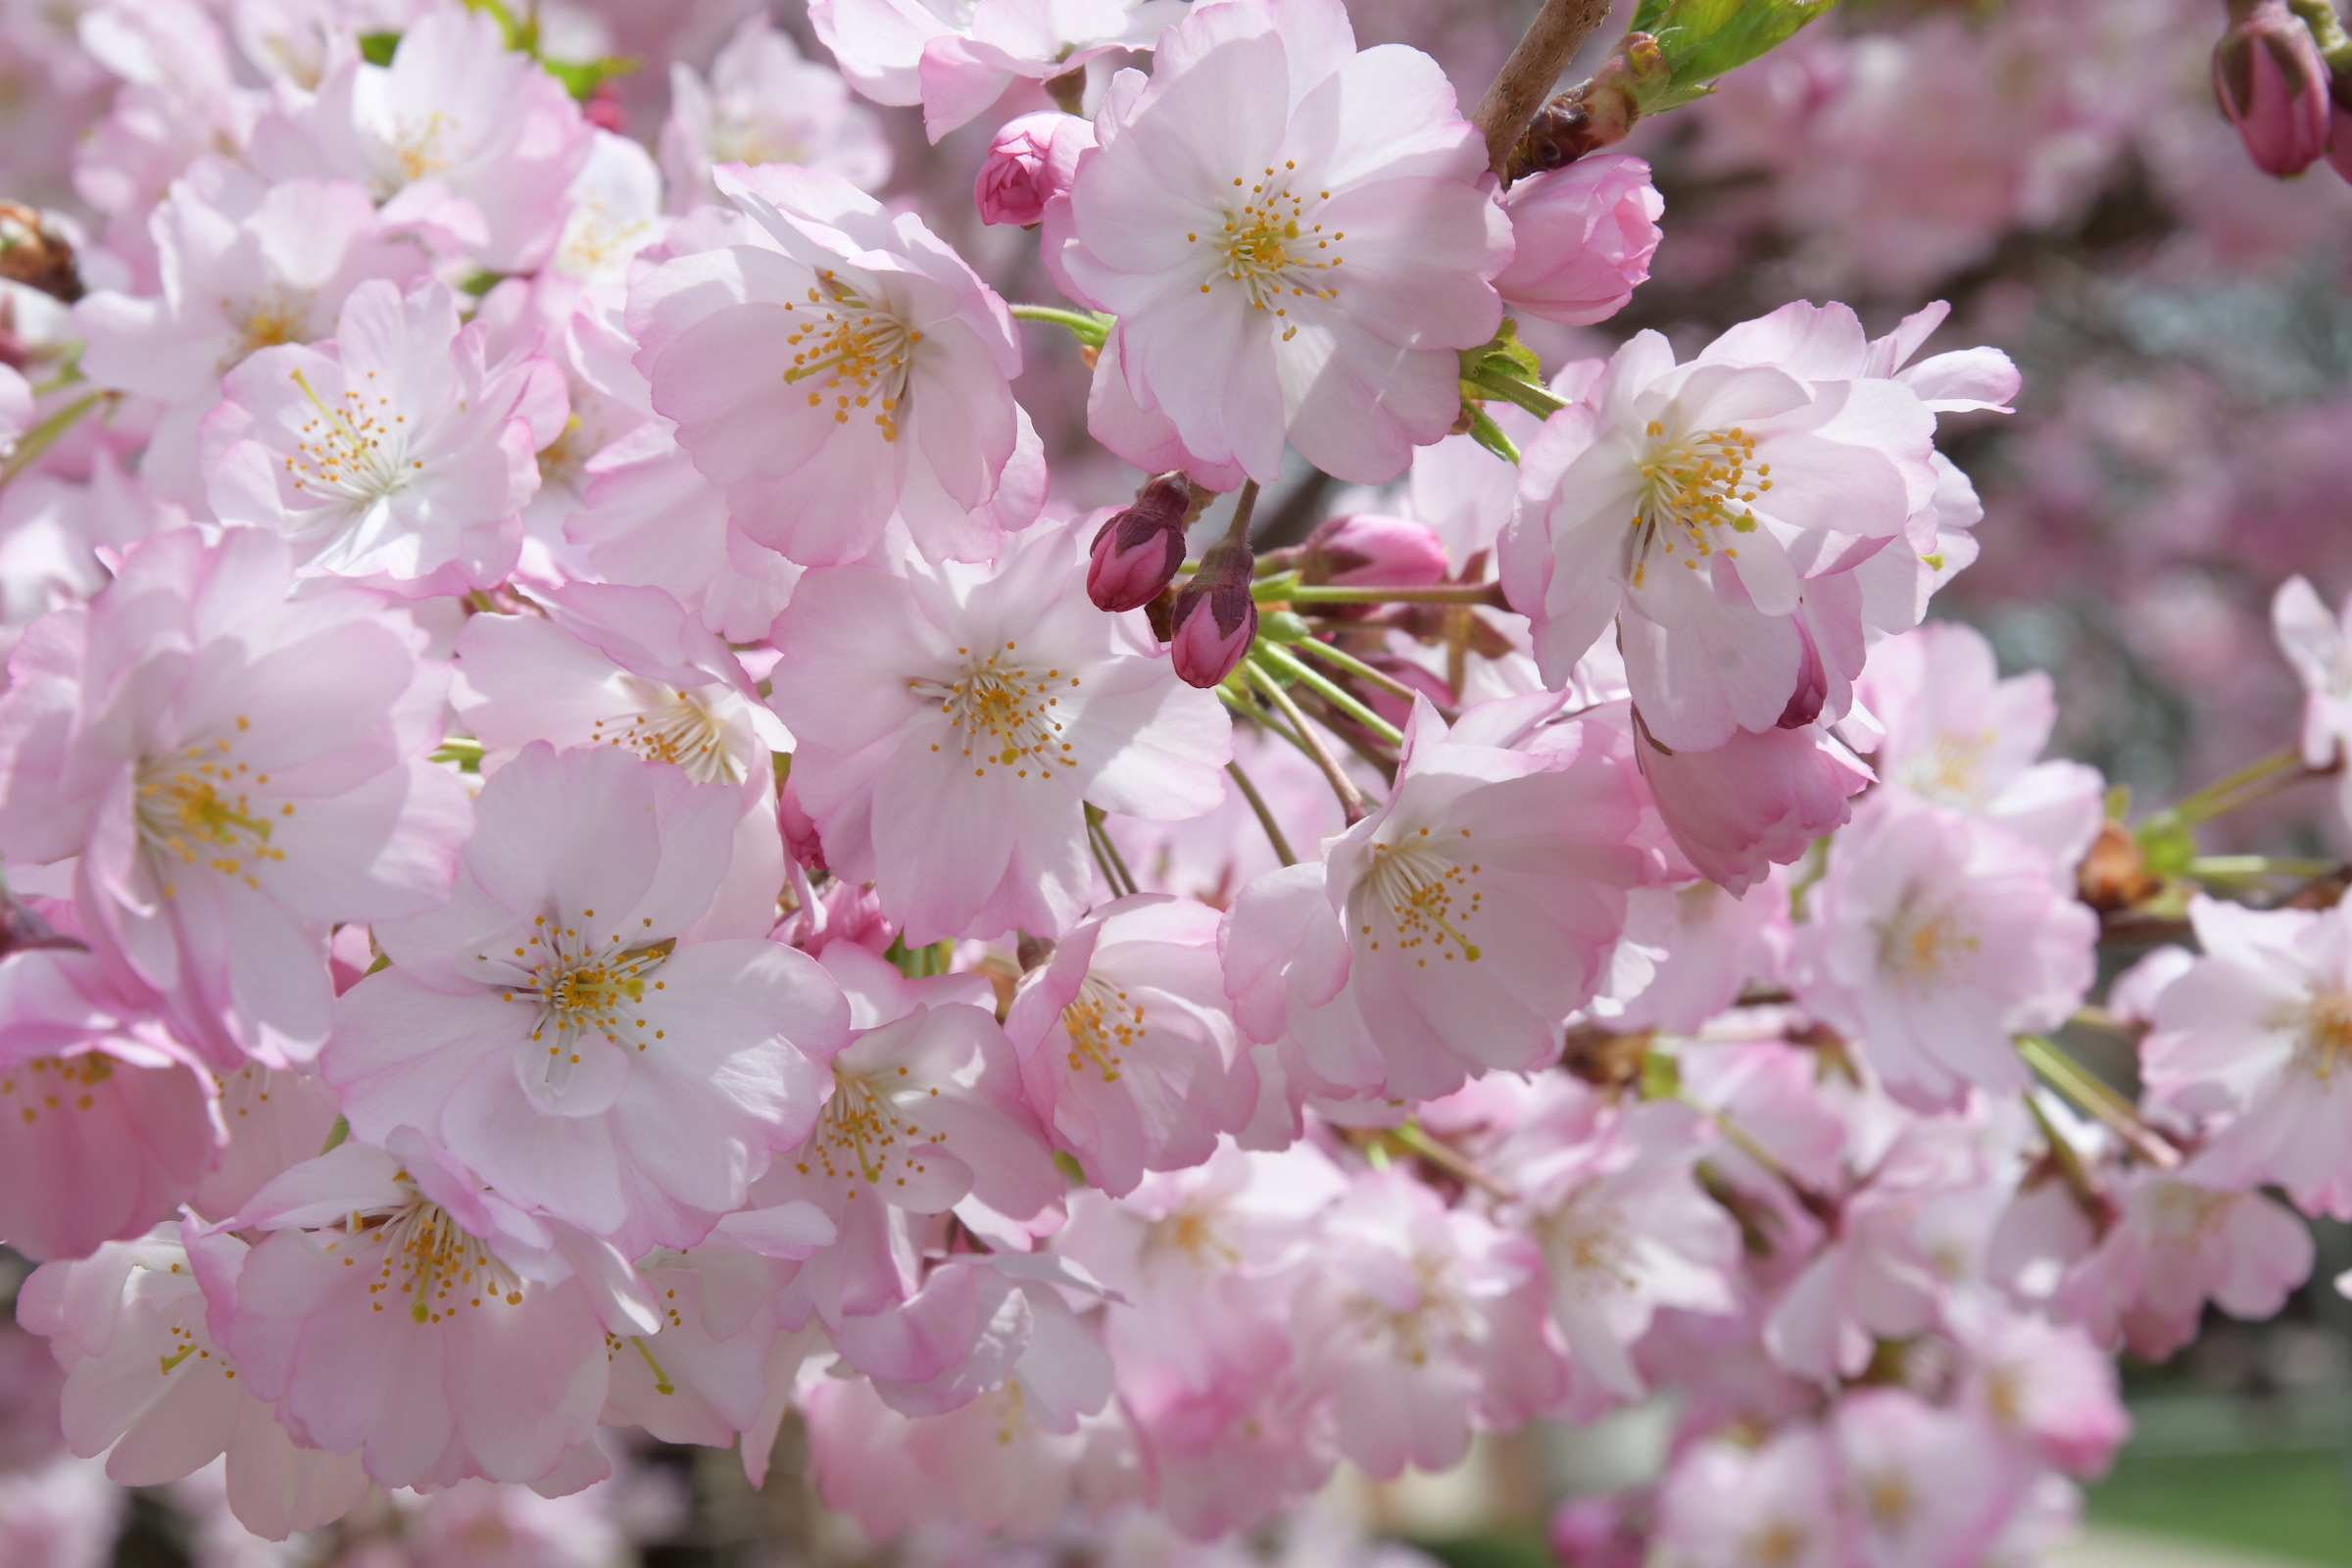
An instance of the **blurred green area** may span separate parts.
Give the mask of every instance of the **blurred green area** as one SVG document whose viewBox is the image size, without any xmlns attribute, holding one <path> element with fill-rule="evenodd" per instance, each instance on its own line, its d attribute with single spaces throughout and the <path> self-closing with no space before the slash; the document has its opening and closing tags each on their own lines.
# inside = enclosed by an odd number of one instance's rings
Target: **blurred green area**
<svg viewBox="0 0 2352 1568">
<path fill-rule="evenodd" d="M 2319 1565 L 2352 1564 L 2352 1491 L 2347 1488 L 2347 1455 L 2341 1449 L 2290 1451 L 2125 1456 L 2108 1479 L 2088 1492 L 2087 1521 L 2232 1545 Z"/>
</svg>

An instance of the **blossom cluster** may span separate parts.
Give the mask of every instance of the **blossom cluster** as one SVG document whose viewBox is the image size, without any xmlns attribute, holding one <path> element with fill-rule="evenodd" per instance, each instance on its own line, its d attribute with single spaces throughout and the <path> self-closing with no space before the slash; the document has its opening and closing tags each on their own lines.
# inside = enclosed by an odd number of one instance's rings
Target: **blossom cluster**
<svg viewBox="0 0 2352 1568">
<path fill-rule="evenodd" d="M 1406 46 L 1361 47 L 1340 0 L 808 5 L 826 66 L 755 15 L 702 71 L 677 62 L 658 132 L 633 140 L 606 50 L 620 21 L 436 0 L 94 0 L 51 50 L 77 212 L 0 214 L 1 560 L 0 1241 L 35 1263 L 16 1312 L 60 1367 L 65 1444 L 125 1486 L 211 1476 L 242 1529 L 277 1541 L 415 1492 L 447 1523 L 616 1483 L 603 1427 L 733 1450 L 758 1486 L 796 1417 L 822 1498 L 873 1536 L 1057 1537 L 1221 1561 L 1349 1465 L 1377 1478 L 1454 1466 L 1479 1435 L 1677 1396 L 1665 1473 L 1560 1514 L 1569 1562 L 1932 1568 L 2036 1561 L 2126 1435 L 2113 1355 L 2179 1349 L 2206 1307 L 2268 1316 L 2313 1266 L 2301 1212 L 2352 1218 L 2352 919 L 2321 897 L 2212 899 L 2188 835 L 2264 779 L 2328 772 L 2352 730 L 2352 636 L 2298 578 L 2278 598 L 2279 640 L 2313 695 L 2300 749 L 2140 825 L 2089 766 L 2051 759 L 2052 688 L 1928 606 L 1976 558 L 1981 503 L 1938 435 L 2009 410 L 2021 378 L 1997 349 L 1932 348 L 1940 303 L 1874 337 L 1844 305 L 1787 305 L 1685 354 L 1656 330 L 1544 368 L 1519 325 L 1595 326 L 1645 280 L 1665 204 L 1638 157 L 1497 170 L 1468 83 Z M 935 140 L 992 123 L 967 214 L 890 200 L 889 110 Z M 1256 506 L 1302 463 L 1369 498 L 1290 543 L 1251 538 Z M 949 236 L 987 224 L 1064 298 L 1015 305 Z M 2094 1008 L 2100 947 L 2177 915 L 2197 946 L 2154 946 Z M 2062 1029 L 2137 1049 L 2136 1102 L 2070 1055 Z M 1031 358 L 1082 377 L 1064 429 L 1014 395 Z"/>
</svg>

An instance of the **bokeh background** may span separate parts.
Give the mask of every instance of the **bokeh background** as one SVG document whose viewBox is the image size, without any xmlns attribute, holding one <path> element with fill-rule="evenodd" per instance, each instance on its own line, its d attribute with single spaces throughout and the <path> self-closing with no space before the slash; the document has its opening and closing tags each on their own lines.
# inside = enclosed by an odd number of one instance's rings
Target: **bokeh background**
<svg viewBox="0 0 2352 1568">
<path fill-rule="evenodd" d="M 1530 331 L 1549 369 L 1655 326 L 1688 355 L 1728 325 L 1795 299 L 1848 301 L 1875 333 L 1935 298 L 1954 308 L 1933 350 L 1989 341 L 2026 371 L 2016 415 L 1978 417 L 1945 445 L 1981 487 L 1983 557 L 1936 604 L 1990 635 L 2008 671 L 2042 668 L 2056 679 L 2062 715 L 2054 751 L 2087 760 L 2154 806 L 2292 742 L 2301 695 L 2271 644 L 2267 606 L 2279 581 L 2301 571 L 2334 604 L 2352 587 L 2352 189 L 2325 167 L 2289 182 L 2257 173 L 2214 107 L 2207 66 L 2221 0 L 1849 0 L 1698 106 L 1639 124 L 1624 149 L 1649 160 L 1668 205 L 1652 277 L 1622 316 L 1599 328 Z M 1460 1473 L 1383 1487 L 1348 1480 L 1284 1532 L 1201 1553 L 1139 1524 L 1123 1533 L 1007 1549 L 943 1537 L 883 1553 L 821 1508 L 792 1461 L 755 1494 L 728 1453 L 633 1449 L 612 1482 L 559 1503 L 475 1484 L 428 1501 L 387 1499 L 330 1532 L 276 1548 L 247 1539 L 225 1515 L 217 1475 L 134 1494 L 63 1455 L 54 1414 L 58 1377 L 43 1348 L 0 1316 L 0 1568 L 104 1564 L 601 1565 L 1237 1563 L 1481 1565 L 1549 1562 L 1543 1525 L 1561 1497 L 1638 1480 L 1665 1440 L 1661 1413 L 1635 1409 L 1580 1434 L 1547 1427 L 1481 1446 Z M 2268 1326 L 2218 1320 L 2171 1365 L 2126 1367 L 2138 1435 L 2089 1504 L 2091 1535 L 2060 1562 L 2149 1567 L 2352 1560 L 2352 1308 L 2327 1283 L 2352 1264 L 2352 1232 L 2324 1226 L 2316 1283 Z M 69 180 L 74 134 L 100 113 L 116 82 L 73 45 L 77 0 L 0 0 L 0 193 L 100 224 Z M 646 65 L 619 84 L 625 129 L 651 143 L 666 116 L 670 61 L 704 70 L 743 18 L 767 9 L 814 60 L 825 58 L 797 0 L 550 0 L 540 8 L 554 54 L 631 54 Z M 968 191 L 993 125 L 1046 101 L 1014 92 L 993 115 L 930 147 L 915 110 L 873 110 L 897 159 L 888 194 L 919 208 L 1008 298 L 1055 302 L 1027 233 L 979 225 Z M 1361 42 L 1406 42 L 1433 53 L 1473 102 L 1536 8 L 1533 0 L 1349 0 Z M 1071 345 L 1033 334 L 1018 393 L 1053 445 L 1058 494 L 1077 506 L 1120 499 L 1137 477 L 1083 440 L 1084 372 Z M 2308 786 L 2208 830 L 2206 850 L 2339 856 L 2352 844 L 2328 789 Z M 1261 519 L 1294 539 L 1336 507 L 1366 504 L 1303 473 L 1268 497 Z M 27 1270 L 0 1250 L 0 1308 Z"/>
</svg>

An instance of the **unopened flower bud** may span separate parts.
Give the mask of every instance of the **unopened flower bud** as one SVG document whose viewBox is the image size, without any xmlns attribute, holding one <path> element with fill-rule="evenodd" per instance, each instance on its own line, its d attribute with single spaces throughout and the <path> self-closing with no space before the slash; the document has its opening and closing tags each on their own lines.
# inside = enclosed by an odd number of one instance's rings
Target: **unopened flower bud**
<svg viewBox="0 0 2352 1568">
<path fill-rule="evenodd" d="M 985 223 L 1030 225 L 1041 221 L 1046 205 L 1054 196 L 1068 189 L 1081 154 L 1097 145 L 1092 122 L 1060 111 L 1044 111 L 1015 118 L 998 130 L 974 185 L 974 199 Z"/>
<path fill-rule="evenodd" d="M 0 278 L 24 284 L 72 305 L 84 293 L 72 244 L 45 221 L 40 212 L 14 201 L 0 201 Z"/>
<path fill-rule="evenodd" d="M 1147 606 L 1176 575 L 1185 555 L 1185 527 L 1191 508 L 1191 485 L 1182 473 L 1158 475 L 1145 486 L 1134 505 L 1118 511 L 1105 520 L 1093 538 L 1087 587 L 1090 599 L 1101 610 L 1117 612 Z"/>
<path fill-rule="evenodd" d="M 1644 32 L 1629 32 L 1593 76 L 1549 102 L 1539 112 L 1515 151 L 1510 167 L 1511 178 L 1563 168 L 1586 155 L 1623 140 L 1645 109 L 1645 101 L 1663 94 L 1671 86 L 1672 69 L 1654 37 Z"/>
<path fill-rule="evenodd" d="M 1257 611 L 1250 592 L 1255 560 L 1245 540 L 1228 539 L 1209 549 L 1199 570 L 1176 596 L 1170 651 L 1176 672 L 1188 683 L 1203 689 L 1215 687 L 1237 666 L 1251 645 L 1257 626 Z"/>
<path fill-rule="evenodd" d="M 1776 726 L 1784 730 L 1803 729 L 1818 719 L 1828 695 L 1828 674 L 1812 637 L 1800 623 L 1796 627 L 1801 645 L 1800 663 L 1794 688 Z"/>
<path fill-rule="evenodd" d="M 1645 161 L 1625 154 L 1587 157 L 1569 168 L 1524 179 L 1510 187 L 1503 204 L 1512 225 L 1515 255 L 1494 283 L 1507 304 L 1522 314 L 1569 324 L 1590 325 L 1611 317 L 1629 301 L 1633 289 L 1648 277 L 1650 260 L 1661 238 L 1657 220 L 1665 209 Z"/>
<path fill-rule="evenodd" d="M 1298 564 L 1302 583 L 1353 586 L 1414 587 L 1435 585 L 1446 578 L 1449 568 L 1445 550 L 1435 531 L 1423 523 L 1371 514 L 1358 514 L 1330 519 L 1314 529 L 1298 553 Z"/>
<path fill-rule="evenodd" d="M 2253 162 L 2267 172 L 2282 176 L 2300 172 L 2328 151 L 2330 124 L 2328 71 L 2309 28 L 2281 0 L 2230 0 L 2230 24 L 2213 51 L 2213 81 L 2222 110 L 2236 127 Z"/>
</svg>

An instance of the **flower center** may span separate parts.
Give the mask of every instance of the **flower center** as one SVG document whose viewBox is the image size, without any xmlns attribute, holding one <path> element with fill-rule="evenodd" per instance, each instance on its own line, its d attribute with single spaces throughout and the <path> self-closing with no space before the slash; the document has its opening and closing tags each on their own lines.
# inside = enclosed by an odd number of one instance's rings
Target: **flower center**
<svg viewBox="0 0 2352 1568">
<path fill-rule="evenodd" d="M 1772 487 L 1769 463 L 1753 466 L 1757 439 L 1738 427 L 1668 438 L 1663 422 L 1652 419 L 1645 428 L 1651 444 L 1641 465 L 1641 501 L 1630 525 L 1634 531 L 1631 581 L 1636 588 L 1643 585 L 1648 553 L 1654 544 L 1669 557 L 1681 546 L 1687 551 L 1682 564 L 1691 570 L 1717 547 L 1710 531 L 1729 524 L 1736 533 L 1751 532 L 1757 525 L 1749 504 Z M 1727 556 L 1737 558 L 1737 548 L 1726 548 Z"/>
<path fill-rule="evenodd" d="M 346 389 L 332 407 L 312 386 L 302 369 L 295 369 L 291 375 L 318 413 L 299 428 L 296 455 L 284 460 L 296 490 L 320 500 L 364 509 L 402 490 L 423 462 L 407 458 L 406 434 L 396 428 L 406 417 L 394 414 L 386 423 L 389 396 L 377 395 L 373 412 L 360 392 Z"/>
<path fill-rule="evenodd" d="M 310 341 L 311 294 L 277 284 L 263 298 L 247 300 L 240 309 L 225 299 L 220 302 L 221 313 L 237 329 L 238 341 L 216 368 L 223 372 L 262 348 Z"/>
<path fill-rule="evenodd" d="M 1480 911 L 1483 896 L 1470 881 L 1482 868 L 1475 862 L 1466 865 L 1441 851 L 1425 826 L 1410 837 L 1395 843 L 1374 842 L 1372 865 L 1363 885 L 1366 900 L 1389 912 L 1396 948 L 1415 956 L 1419 966 L 1426 966 L 1430 956 L 1416 952 L 1425 946 L 1447 962 L 1458 955 L 1466 961 L 1477 962 L 1483 952 L 1462 930 Z M 1360 934 L 1370 935 L 1374 925 L 1358 917 Z M 1376 939 L 1368 945 L 1377 952 L 1382 944 Z"/>
<path fill-rule="evenodd" d="M 1062 1018 L 1071 1047 L 1067 1059 L 1072 1072 L 1082 1072 L 1089 1058 L 1097 1065 L 1105 1084 L 1118 1080 L 1124 1053 L 1145 1036 L 1144 1009 L 1140 1004 L 1129 1005 L 1126 993 L 1090 971 L 1082 980 L 1077 998 L 1063 1009 Z"/>
<path fill-rule="evenodd" d="M 368 1287 L 369 1296 L 408 1300 L 408 1315 L 416 1325 L 439 1324 L 463 1308 L 498 1304 L 516 1305 L 523 1299 L 520 1278 L 479 1240 L 464 1230 L 446 1210 L 419 1195 L 403 1172 L 398 1178 L 408 1201 L 387 1213 L 355 1216 L 323 1247 L 325 1251 L 375 1250 L 376 1277 Z M 384 1311 L 383 1299 L 377 1299 L 372 1309 Z"/>
<path fill-rule="evenodd" d="M 223 874 L 239 876 L 257 890 L 260 885 L 248 867 L 285 858 L 284 851 L 270 845 L 274 824 L 266 806 L 253 801 L 246 786 L 267 785 L 269 774 L 252 774 L 248 763 L 235 760 L 232 740 L 222 737 L 184 748 L 175 755 L 142 763 L 134 778 L 134 807 L 140 839 L 158 858 L 165 897 L 172 896 L 176 886 L 163 870 L 174 857 L 183 865 L 207 864 Z M 277 806 L 278 817 L 291 816 L 296 808 L 290 801 Z M 240 733 L 250 727 L 242 715 L 235 722 Z"/>
<path fill-rule="evenodd" d="M 2330 1078 L 2352 1053 L 2352 997 L 2334 993 L 2316 997 L 2289 1014 L 2288 1025 L 2297 1031 L 2295 1057 L 2297 1064 L 2323 1082 Z"/>
<path fill-rule="evenodd" d="M 649 760 L 668 762 L 679 766 L 695 783 L 741 783 L 748 776 L 742 763 L 724 745 L 724 724 L 706 700 L 696 693 L 628 676 L 624 684 L 647 698 L 641 710 L 594 721 L 594 738 L 628 750 Z"/>
<path fill-rule="evenodd" d="M 1018 777 L 1027 778 L 1034 767 L 1042 778 L 1052 779 L 1054 768 L 1075 765 L 1072 743 L 1058 738 L 1065 728 L 1057 713 L 1059 683 L 1066 679 L 1070 688 L 1079 686 L 1078 677 L 1063 677 L 1056 666 L 1038 674 L 1005 659 L 1017 651 L 1015 641 L 1006 641 L 1004 650 L 967 663 L 964 673 L 951 685 L 920 677 L 907 679 L 907 689 L 926 702 L 935 702 L 961 742 L 961 756 L 974 761 L 974 777 L 985 777 L 990 763 L 1015 769 Z M 968 650 L 956 650 L 968 660 Z"/>
<path fill-rule="evenodd" d="M 1470 1312 L 1453 1278 L 1453 1270 L 1444 1261 L 1417 1253 L 1410 1261 L 1420 1300 L 1413 1308 L 1399 1312 L 1365 1292 L 1349 1297 L 1348 1314 L 1361 1326 L 1364 1339 L 1373 1342 L 1385 1340 L 1395 1358 L 1416 1367 L 1427 1365 L 1433 1346 L 1451 1347 L 1467 1344 L 1479 1338 L 1477 1318 Z"/>
<path fill-rule="evenodd" d="M 116 1064 L 113 1058 L 97 1051 L 88 1051 L 73 1056 L 42 1055 L 22 1062 L 0 1074 L 0 1102 L 15 1102 L 18 1120 L 26 1125 L 36 1124 L 43 1113 L 53 1113 L 68 1107 L 86 1111 L 94 1107 L 93 1088 L 111 1080 Z"/>
<path fill-rule="evenodd" d="M 1556 1288 L 1582 1302 L 1634 1291 L 1639 1283 L 1632 1270 L 1633 1251 L 1622 1214 L 1612 1209 L 1588 1208 L 1574 1200 L 1541 1217 L 1535 1228 L 1537 1239 L 1544 1251 Z"/>
<path fill-rule="evenodd" d="M 805 1157 L 796 1165 L 801 1174 L 812 1174 L 809 1161 L 813 1159 L 827 1179 L 850 1183 L 853 1198 L 858 1182 L 889 1191 L 905 1187 L 908 1176 L 927 1174 L 926 1154 L 946 1137 L 942 1131 L 924 1135 L 917 1123 L 903 1118 L 893 1099 L 860 1076 L 835 1068 L 836 1092 L 828 1099 Z"/>
<path fill-rule="evenodd" d="M 2158 1245 L 2184 1250 L 2199 1248 L 2223 1227 L 2236 1203 L 2240 1194 L 2214 1191 L 2182 1183 L 2166 1183 L 2158 1187 L 2153 1196 L 2152 1227 Z"/>
<path fill-rule="evenodd" d="M 827 394 L 833 397 L 835 423 L 849 424 L 853 410 L 862 411 L 878 400 L 880 409 L 870 416 L 888 443 L 900 433 L 895 416 L 906 398 L 910 358 L 922 335 L 885 306 L 870 304 L 828 269 L 818 274 L 820 286 L 808 289 L 807 309 L 797 302 L 787 302 L 786 312 L 800 312 L 805 318 L 786 339 L 788 346 L 809 345 L 796 354 L 782 377 L 789 385 L 822 375 L 822 385 L 808 392 L 808 408 L 822 408 Z"/>
<path fill-rule="evenodd" d="M 1749 1558 L 1760 1568 L 1785 1568 L 1800 1559 L 1810 1540 L 1803 1530 L 1785 1521 L 1776 1521 L 1764 1530 L 1753 1535 L 1747 1544 Z"/>
<path fill-rule="evenodd" d="M 1918 793 L 1962 808 L 1976 808 L 1985 804 L 1984 761 L 1997 736 L 1988 731 L 1967 736 L 1939 730 L 1929 745 L 1903 767 L 1902 781 Z"/>
<path fill-rule="evenodd" d="M 1174 1252 L 1202 1268 L 1229 1266 L 1241 1262 L 1243 1253 L 1224 1236 L 1220 1223 L 1222 1216 L 1216 1209 L 1200 1202 L 1188 1202 L 1148 1226 L 1143 1251 L 1148 1255 Z"/>
<path fill-rule="evenodd" d="M 1339 267 L 1343 259 L 1334 246 L 1345 237 L 1344 231 L 1325 234 L 1322 223 L 1308 221 L 1305 198 L 1291 193 L 1289 179 L 1297 165 L 1287 162 L 1281 174 L 1269 165 L 1258 181 L 1250 184 L 1239 208 L 1228 208 L 1220 230 L 1207 238 L 1217 260 L 1209 280 L 1200 284 L 1201 293 L 1210 292 L 1218 275 L 1241 286 L 1254 309 L 1271 309 L 1277 318 L 1287 317 L 1286 299 L 1336 299 L 1336 281 L 1322 275 Z M 1200 231 L 1187 232 L 1188 243 L 1201 243 Z M 1237 191 L 1245 186 L 1247 176 L 1236 176 L 1232 182 Z M 1297 332 L 1293 324 L 1282 333 L 1286 341 Z M 1330 191 L 1318 192 L 1315 201 L 1329 200 Z"/>
<path fill-rule="evenodd" d="M 399 185 L 404 185 L 442 172 L 458 160 L 444 144 L 444 137 L 458 126 L 440 110 L 434 110 L 420 125 L 406 122 L 400 122 L 389 140 L 389 148 L 399 172 Z M 379 200 L 396 192 L 397 186 L 377 192 Z"/>
<path fill-rule="evenodd" d="M 675 947 L 674 938 L 623 951 L 619 933 L 611 934 L 602 952 L 596 949 L 593 934 L 583 941 L 578 930 L 543 915 L 534 917 L 535 932 L 514 956 L 527 966 L 523 977 L 502 989 L 502 1000 L 523 1002 L 537 1010 L 530 1038 L 548 1046 L 547 1083 L 559 1093 L 581 1060 L 579 1045 L 584 1036 L 599 1035 L 614 1046 L 632 1044 L 640 1054 L 666 1033 L 640 1015 L 651 978 Z M 652 978 L 651 989 L 665 990 L 665 982 Z M 583 922 L 594 918 L 593 908 L 583 910 Z"/>
<path fill-rule="evenodd" d="M 1917 894 L 1905 898 L 1892 916 L 1878 926 L 1880 936 L 1878 956 L 1880 967 L 1898 987 L 1928 989 L 1949 982 L 1955 961 L 1962 956 L 1978 952 L 1982 941 L 1958 906 L 1952 903 L 1928 908 Z"/>
</svg>

